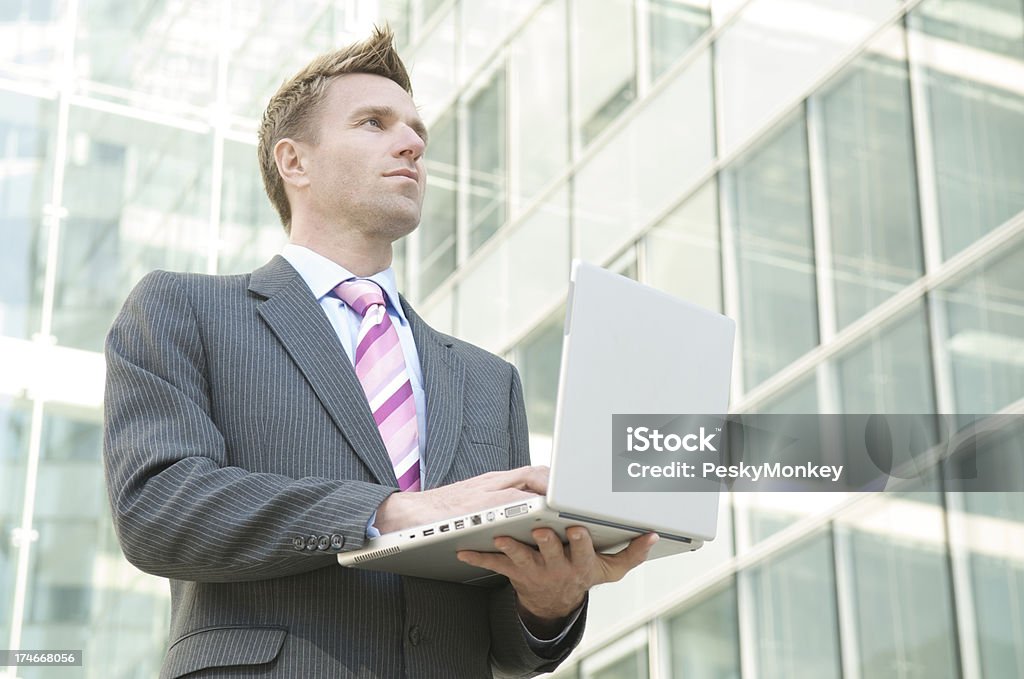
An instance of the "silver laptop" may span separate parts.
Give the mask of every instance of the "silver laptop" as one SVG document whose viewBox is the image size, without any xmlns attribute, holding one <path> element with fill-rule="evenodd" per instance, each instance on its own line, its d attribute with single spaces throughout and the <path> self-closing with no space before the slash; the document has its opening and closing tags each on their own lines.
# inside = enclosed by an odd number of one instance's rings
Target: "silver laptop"
<svg viewBox="0 0 1024 679">
<path fill-rule="evenodd" d="M 578 525 L 588 528 L 598 549 L 609 553 L 625 547 L 630 539 L 651 531 L 661 535 L 649 559 L 695 550 L 716 536 L 719 499 L 718 492 L 612 492 L 612 414 L 725 414 L 727 409 L 735 329 L 733 320 L 579 260 L 572 264 L 555 422 L 548 494 L 387 534 L 368 540 L 363 548 L 338 555 L 341 565 L 434 579 L 483 584 L 497 577 L 495 573 L 464 564 L 456 559 L 457 550 L 494 551 L 493 538 L 506 535 L 533 545 L 531 531 L 539 527 L 551 527 L 566 541 L 565 529 Z"/>
</svg>

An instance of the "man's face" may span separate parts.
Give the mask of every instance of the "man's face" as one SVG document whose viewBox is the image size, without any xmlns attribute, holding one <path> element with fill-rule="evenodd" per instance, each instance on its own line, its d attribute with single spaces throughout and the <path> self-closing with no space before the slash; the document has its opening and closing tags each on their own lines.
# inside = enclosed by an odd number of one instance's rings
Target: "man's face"
<svg viewBox="0 0 1024 679">
<path fill-rule="evenodd" d="M 393 241 L 411 232 L 419 223 L 426 182 L 423 155 L 426 143 L 426 130 L 411 98 L 397 83 L 380 76 L 358 73 L 340 76 L 332 81 L 318 113 L 318 144 L 308 146 L 304 165 L 310 181 L 310 206 L 317 219 L 326 223 L 340 223 L 374 236 L 384 236 Z"/>
</svg>

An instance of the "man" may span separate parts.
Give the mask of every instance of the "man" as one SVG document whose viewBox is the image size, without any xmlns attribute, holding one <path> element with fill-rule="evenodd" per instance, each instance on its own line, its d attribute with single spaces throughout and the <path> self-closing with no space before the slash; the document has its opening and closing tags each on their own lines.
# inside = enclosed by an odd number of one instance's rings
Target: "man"
<svg viewBox="0 0 1024 679">
<path fill-rule="evenodd" d="M 162 677 L 439 677 L 526 676 L 556 668 L 581 638 L 588 587 L 618 578 L 644 559 L 656 536 L 643 536 L 615 557 L 595 554 L 586 529 L 574 528 L 567 548 L 548 529 L 536 531 L 539 549 L 499 537 L 494 554 L 462 553 L 459 558 L 506 575 L 511 584 L 491 589 L 341 568 L 334 556 L 373 535 L 546 492 L 547 470 L 529 465 L 523 394 L 515 368 L 491 354 L 430 329 L 397 293 L 391 268 L 392 242 L 414 230 L 419 221 L 425 185 L 426 130 L 412 101 L 408 77 L 388 31 L 378 29 L 369 40 L 319 58 L 280 88 L 268 105 L 260 132 L 259 155 L 266 188 L 291 238 L 282 255 L 248 276 L 208 276 L 153 272 L 133 290 L 108 336 L 105 461 L 114 519 L 125 555 L 140 569 L 171 579 L 171 637 Z"/>
</svg>

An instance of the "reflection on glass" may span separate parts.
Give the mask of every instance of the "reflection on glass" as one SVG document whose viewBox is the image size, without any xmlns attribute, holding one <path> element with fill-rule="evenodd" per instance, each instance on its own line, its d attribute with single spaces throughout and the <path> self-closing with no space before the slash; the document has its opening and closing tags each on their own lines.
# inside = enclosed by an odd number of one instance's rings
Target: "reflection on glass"
<svg viewBox="0 0 1024 679">
<path fill-rule="evenodd" d="M 550 307 L 554 300 L 566 292 L 569 278 L 570 250 L 568 188 L 564 187 L 553 193 L 511 233 L 507 240 L 509 282 L 508 289 L 508 330 L 511 335 L 520 336 L 536 322 L 543 309 Z"/>
<path fill-rule="evenodd" d="M 13 531 L 21 525 L 25 467 L 29 437 L 30 421 L 29 404 L 24 401 L 0 395 L 0 487 L 3 491 L 0 495 L 0 640 L 5 643 L 9 637 L 11 610 L 18 557 L 18 551 L 12 542 Z"/>
<path fill-rule="evenodd" d="M 948 335 L 944 342 L 951 366 L 957 411 L 963 413 L 982 413 L 995 412 L 1024 397 L 1024 284 L 1021 279 L 1021 272 L 1024 267 L 1024 243 L 1020 242 L 1004 249 L 959 280 L 935 292 L 944 305 L 948 326 Z"/>
<path fill-rule="evenodd" d="M 75 40 L 75 67 L 79 77 L 100 83 L 160 97 L 166 101 L 205 105 L 215 97 L 218 52 L 221 39 L 221 3 L 217 0 L 194 0 L 190 2 L 126 3 L 119 0 L 92 0 L 79 4 Z"/>
<path fill-rule="evenodd" d="M 842 411 L 852 413 L 933 413 L 935 409 L 930 352 L 926 318 L 922 303 L 917 303 L 910 311 L 884 326 L 872 330 L 863 342 L 836 358 Z"/>
<path fill-rule="evenodd" d="M 632 651 L 626 655 L 595 671 L 584 673 L 585 679 L 644 679 L 649 676 L 648 658 L 649 652 L 647 647 L 643 646 Z"/>
<path fill-rule="evenodd" d="M 970 546 L 969 565 L 982 676 L 989 677 L 1011 677 L 1024 676 L 1024 659 L 1020 647 L 1024 634 L 1024 511 L 1024 494 L 1011 492 L 962 493 L 965 520 L 951 539 Z M 1017 479 L 1024 478 L 1024 421 L 1003 436 L 985 445 L 979 453 L 986 462 L 986 474 Z M 979 534 L 990 535 L 997 539 L 983 540 L 971 539 Z"/>
<path fill-rule="evenodd" d="M 10 92 L 0 92 L 0 242 L 4 243 L 0 255 L 0 335 L 27 338 L 38 331 L 45 252 L 45 243 L 40 207 L 50 202 L 53 144 L 52 127 L 55 123 L 55 111 L 51 102 Z"/>
<path fill-rule="evenodd" d="M 553 314 L 520 343 L 515 352 L 515 363 L 519 370 L 523 384 L 526 407 L 531 433 L 552 435 L 553 429 L 563 337 L 564 308 Z"/>
<path fill-rule="evenodd" d="M 76 107 L 71 112 L 64 195 L 68 216 L 62 227 L 53 331 L 61 345 L 98 351 L 111 321 L 133 284 L 152 269 L 204 270 L 209 217 L 211 148 L 207 137 L 164 126 Z"/>
<path fill-rule="evenodd" d="M 648 14 L 651 78 L 655 80 L 672 66 L 710 26 L 711 22 L 710 0 L 649 0 L 646 6 Z"/>
<path fill-rule="evenodd" d="M 345 21 L 345 11 L 340 3 L 329 0 L 295 0 L 285 3 L 274 0 L 248 0 L 244 2 L 231 2 L 227 41 L 231 48 L 227 66 L 226 91 L 227 105 L 232 113 L 258 120 L 270 98 L 283 82 L 299 71 L 316 56 L 367 36 L 353 34 L 350 39 L 338 39 Z M 213 39 L 214 46 L 221 41 Z"/>
<path fill-rule="evenodd" d="M 830 534 L 819 534 L 773 558 L 768 562 L 741 573 L 741 577 L 748 578 L 751 588 L 755 629 L 753 643 L 760 679 L 840 679 L 840 670 L 834 572 Z"/>
<path fill-rule="evenodd" d="M 165 643 L 168 600 L 165 582 L 139 572 L 123 559 L 112 529 L 101 466 L 102 424 L 100 412 L 48 406 L 44 414 L 38 487 L 33 525 L 40 535 L 31 552 L 23 636 L 25 647 L 83 649 L 87 657 L 104 658 L 87 670 L 89 677 L 112 676 L 155 676 Z M 45 670 L 22 673 L 27 678 L 48 676 Z"/>
<path fill-rule="evenodd" d="M 459 63 L 460 79 L 464 79 L 477 71 L 498 50 L 508 37 L 535 8 L 542 0 L 473 0 L 469 2 L 458 2 L 460 30 L 460 58 Z M 559 49 L 554 43 L 544 47 L 545 56 L 550 56 L 551 52 Z M 533 16 L 530 23 L 536 22 L 538 18 Z"/>
<path fill-rule="evenodd" d="M 821 95 L 822 135 L 833 257 L 837 320 L 840 330 L 923 274 L 913 154 L 907 70 L 905 63 L 868 53 L 849 66 L 834 85 Z"/>
<path fill-rule="evenodd" d="M 510 47 L 510 72 L 515 74 L 510 90 L 513 111 L 510 116 L 511 138 L 518 149 L 517 164 L 511 168 L 517 179 L 516 188 L 521 204 L 529 201 L 561 171 L 567 166 L 569 158 L 568 85 L 566 46 L 567 37 L 565 0 L 546 2 Z"/>
<path fill-rule="evenodd" d="M 947 259 L 1024 209 L 1024 95 L 1019 84 L 1024 63 L 1024 4 L 1017 0 L 926 0 L 908 15 L 918 68 L 927 94 L 943 253 Z"/>
<path fill-rule="evenodd" d="M 959 678 L 949 570 L 943 535 L 942 508 L 936 493 L 886 494 L 875 498 L 879 503 L 879 511 L 863 510 L 855 523 L 876 525 L 868 529 L 853 529 L 850 536 L 851 598 L 855 605 L 857 620 L 858 660 L 861 677 Z M 899 534 L 886 534 L 894 528 Z"/>
<path fill-rule="evenodd" d="M 488 84 L 468 103 L 469 188 L 470 250 L 475 250 L 498 230 L 506 218 L 506 83 L 505 72 L 503 68 L 494 74 Z"/>
<path fill-rule="evenodd" d="M 420 270 L 419 288 L 421 297 L 428 297 L 440 283 L 455 270 L 456 261 L 457 179 L 457 132 L 455 112 L 450 111 L 431 127 L 429 147 L 425 155 L 428 186 L 425 196 L 421 221 L 419 228 Z"/>
<path fill-rule="evenodd" d="M 0 4 L 0 64 L 6 63 L 45 71 L 58 60 L 63 33 L 58 14 L 60 3 L 50 0 L 9 0 Z"/>
<path fill-rule="evenodd" d="M 732 205 L 736 242 L 740 296 L 739 332 L 741 337 L 743 372 L 746 389 L 752 388 L 815 346 L 818 341 L 817 315 L 805 122 L 802 115 L 728 169 L 733 190 L 727 197 Z"/>
<path fill-rule="evenodd" d="M 716 0 L 712 8 L 717 16 L 721 5 L 742 6 L 735 18 L 716 41 L 716 77 L 719 90 L 718 107 L 721 118 L 720 151 L 724 156 L 738 148 L 771 119 L 796 104 L 812 86 L 892 15 L 897 5 L 896 0 L 753 0 L 746 2 L 727 2 Z"/>
<path fill-rule="evenodd" d="M 721 292 L 721 258 L 720 251 L 717 182 L 713 179 L 691 196 L 649 232 L 645 238 L 646 282 L 671 294 L 707 308 L 720 311 L 722 307 Z"/>
<path fill-rule="evenodd" d="M 255 146 L 225 140 L 224 151 L 224 168 L 222 178 L 221 217 L 218 264 L 218 273 L 225 274 L 249 272 L 263 264 L 280 251 L 287 238 L 280 220 L 265 191 L 259 169 Z"/>
<path fill-rule="evenodd" d="M 636 98 L 636 87 L 633 3 L 628 0 L 608 0 L 599 3 L 586 0 L 575 0 L 573 7 L 575 48 L 575 95 L 576 124 L 583 147 L 588 144 Z"/>
<path fill-rule="evenodd" d="M 740 679 L 740 669 L 736 590 L 734 581 L 730 578 L 723 589 L 707 595 L 700 600 L 687 606 L 686 610 L 667 618 L 668 643 L 672 669 L 670 676 L 679 678 L 694 677 L 709 679 Z"/>
<path fill-rule="evenodd" d="M 413 54 L 403 54 L 414 85 L 415 99 L 423 119 L 429 122 L 437 119 L 446 103 L 455 94 L 457 82 L 455 68 L 456 40 L 455 3 L 445 3 L 444 15 L 425 38 Z"/>
<path fill-rule="evenodd" d="M 714 155 L 710 50 L 705 50 L 659 92 L 641 104 L 641 108 L 625 127 L 620 129 L 575 175 L 573 202 L 579 242 L 578 256 L 589 261 L 603 263 L 639 235 L 640 231 L 678 202 L 709 169 Z"/>
</svg>

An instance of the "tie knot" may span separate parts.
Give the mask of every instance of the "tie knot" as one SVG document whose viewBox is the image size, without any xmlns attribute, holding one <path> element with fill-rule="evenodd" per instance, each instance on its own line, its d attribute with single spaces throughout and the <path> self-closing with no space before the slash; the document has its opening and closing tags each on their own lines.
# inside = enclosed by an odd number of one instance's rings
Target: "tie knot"
<svg viewBox="0 0 1024 679">
<path fill-rule="evenodd" d="M 360 315 L 364 316 L 369 308 L 374 305 L 385 305 L 383 293 L 378 284 L 371 280 L 365 279 L 351 279 L 340 284 L 334 289 L 334 293 L 344 302 Z"/>
</svg>

